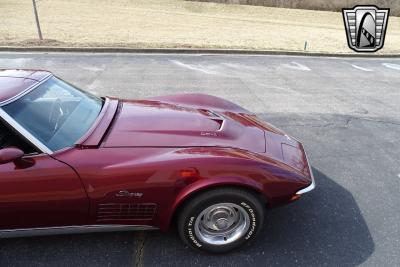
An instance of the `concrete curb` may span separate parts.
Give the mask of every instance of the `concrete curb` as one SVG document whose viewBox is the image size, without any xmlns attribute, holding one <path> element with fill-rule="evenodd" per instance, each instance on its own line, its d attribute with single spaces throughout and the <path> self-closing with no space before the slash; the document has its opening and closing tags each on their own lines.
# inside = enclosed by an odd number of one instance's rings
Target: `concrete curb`
<svg viewBox="0 0 400 267">
<path fill-rule="evenodd" d="M 368 58 L 375 57 L 381 58 L 400 57 L 400 54 L 390 54 L 352 53 L 334 53 L 312 52 L 287 51 L 269 50 L 257 50 L 235 49 L 206 49 L 184 48 L 140 48 L 118 47 L 67 47 L 45 46 L 20 47 L 16 46 L 0 46 L 0 52 L 74 52 L 97 53 L 161 53 L 172 54 L 176 53 L 187 54 L 221 54 L 266 55 L 277 55 L 300 56 L 309 56 L 332 57 L 357 57 Z"/>
</svg>

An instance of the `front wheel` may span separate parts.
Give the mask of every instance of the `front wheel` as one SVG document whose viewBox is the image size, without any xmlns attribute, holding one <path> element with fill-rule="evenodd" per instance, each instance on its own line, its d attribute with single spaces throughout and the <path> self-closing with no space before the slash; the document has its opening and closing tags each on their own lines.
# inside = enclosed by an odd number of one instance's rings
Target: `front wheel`
<svg viewBox="0 0 400 267">
<path fill-rule="evenodd" d="M 184 206 L 178 218 L 178 231 L 181 238 L 184 242 L 190 246 L 207 252 L 216 253 L 223 253 L 234 249 L 254 238 L 262 227 L 264 215 L 264 209 L 258 197 L 247 191 L 234 188 L 222 188 L 208 191 L 197 196 Z"/>
</svg>

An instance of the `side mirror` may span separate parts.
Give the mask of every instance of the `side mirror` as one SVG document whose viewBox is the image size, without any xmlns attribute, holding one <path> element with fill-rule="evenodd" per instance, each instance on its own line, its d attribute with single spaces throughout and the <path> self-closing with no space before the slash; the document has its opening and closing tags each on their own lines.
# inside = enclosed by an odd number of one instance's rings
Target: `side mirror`
<svg viewBox="0 0 400 267">
<path fill-rule="evenodd" d="M 3 164 L 16 161 L 20 159 L 24 156 L 24 152 L 17 148 L 12 147 L 8 148 L 0 149 L 0 164 Z"/>
</svg>

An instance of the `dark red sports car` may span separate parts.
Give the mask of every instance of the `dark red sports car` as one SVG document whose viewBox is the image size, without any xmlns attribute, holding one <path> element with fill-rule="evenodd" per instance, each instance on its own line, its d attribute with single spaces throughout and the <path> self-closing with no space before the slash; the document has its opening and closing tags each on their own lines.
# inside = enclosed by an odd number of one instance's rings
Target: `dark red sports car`
<svg viewBox="0 0 400 267">
<path fill-rule="evenodd" d="M 26 235 L 144 229 L 156 229 L 167 230 L 174 222 L 181 238 L 188 245 L 208 252 L 225 252 L 235 248 L 256 236 L 263 224 L 265 208 L 292 202 L 315 187 L 312 171 L 301 143 L 237 105 L 217 97 L 199 94 L 185 94 L 137 100 L 125 100 L 113 98 L 97 98 L 63 81 L 46 71 L 32 70 L 0 70 L 0 237 Z"/>
</svg>

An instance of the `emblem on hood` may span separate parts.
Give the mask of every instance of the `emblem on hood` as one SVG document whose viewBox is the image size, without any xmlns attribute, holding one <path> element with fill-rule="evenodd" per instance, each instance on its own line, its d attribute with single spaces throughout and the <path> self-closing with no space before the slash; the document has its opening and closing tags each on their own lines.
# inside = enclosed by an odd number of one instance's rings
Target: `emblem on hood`
<svg viewBox="0 0 400 267">
<path fill-rule="evenodd" d="M 217 137 L 217 133 L 215 132 L 201 132 L 200 135 L 203 136 L 212 136 Z"/>
</svg>

